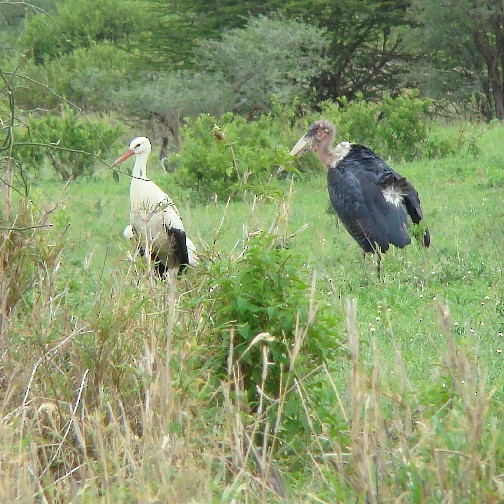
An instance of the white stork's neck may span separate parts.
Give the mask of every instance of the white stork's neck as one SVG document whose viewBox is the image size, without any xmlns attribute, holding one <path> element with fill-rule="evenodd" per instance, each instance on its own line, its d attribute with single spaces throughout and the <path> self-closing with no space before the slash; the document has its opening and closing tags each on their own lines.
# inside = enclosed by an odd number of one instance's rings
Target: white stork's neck
<svg viewBox="0 0 504 504">
<path fill-rule="evenodd" d="M 136 178 L 147 179 L 147 160 L 149 156 L 149 152 L 142 152 L 136 155 L 135 163 L 133 169 L 132 175 Z"/>
</svg>

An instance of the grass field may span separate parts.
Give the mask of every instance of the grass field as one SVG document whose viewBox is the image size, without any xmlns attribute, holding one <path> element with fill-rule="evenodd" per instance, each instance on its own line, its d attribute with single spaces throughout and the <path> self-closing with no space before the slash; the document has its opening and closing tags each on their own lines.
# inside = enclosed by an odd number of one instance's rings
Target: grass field
<svg viewBox="0 0 504 504">
<path fill-rule="evenodd" d="M 3 324 L 2 402 L 0 495 L 2 502 L 269 502 L 444 502 L 463 503 L 500 502 L 504 497 L 504 270 L 504 129 L 500 126 L 472 126 L 463 130 L 459 125 L 439 130 L 439 134 L 471 135 L 472 140 L 457 157 L 391 164 L 418 189 L 433 242 L 428 250 L 415 243 L 403 250 L 390 250 L 383 262 L 383 278 L 377 278 L 372 258 L 363 261 L 359 248 L 330 211 L 324 172 L 283 182 L 285 198 L 189 206 L 178 189 L 170 190 L 170 177 L 152 160 L 149 176 L 176 198 L 189 235 L 201 250 L 202 264 L 171 287 L 142 271 L 142 262 L 130 260 L 130 245 L 121 237 L 129 215 L 129 178 L 122 176 L 117 184 L 107 170 L 71 183 L 67 188 L 47 174 L 34 184 L 32 195 L 37 217 L 52 205 L 58 208 L 48 217 L 53 226 L 25 241 L 37 254 L 34 282 Z M 248 236 L 260 230 L 268 231 L 287 247 L 306 284 L 306 309 L 316 317 L 317 306 L 329 306 L 334 315 L 333 334 L 342 346 L 312 368 L 303 368 L 304 331 L 313 322 L 299 323 L 288 351 L 292 367 L 279 373 L 283 384 L 277 397 L 269 397 L 263 387 L 259 407 L 250 411 L 239 393 L 243 383 L 233 362 L 234 345 L 222 336 L 235 330 L 217 325 L 219 298 L 210 294 L 220 280 L 209 277 L 217 271 L 238 274 Z M 268 364 L 268 344 L 254 342 L 264 353 L 256 364 L 265 385 L 276 375 Z M 227 344 L 227 371 L 216 376 L 213 364 Z M 32 265 L 33 256 L 16 259 Z M 0 250 L 8 259 L 6 241 Z"/>
</svg>

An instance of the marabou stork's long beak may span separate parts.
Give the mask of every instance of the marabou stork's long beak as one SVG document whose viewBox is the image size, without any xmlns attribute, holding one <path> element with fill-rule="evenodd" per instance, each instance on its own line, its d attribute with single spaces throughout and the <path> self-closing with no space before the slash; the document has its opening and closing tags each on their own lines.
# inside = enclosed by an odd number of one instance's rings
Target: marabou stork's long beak
<svg viewBox="0 0 504 504">
<path fill-rule="evenodd" d="M 130 157 L 135 154 L 134 150 L 130 149 L 129 149 L 121 155 L 112 165 L 112 167 L 113 167 L 123 162 Z"/>
<path fill-rule="evenodd" d="M 313 148 L 315 138 L 306 134 L 300 138 L 290 152 L 290 155 L 301 155 Z"/>
</svg>

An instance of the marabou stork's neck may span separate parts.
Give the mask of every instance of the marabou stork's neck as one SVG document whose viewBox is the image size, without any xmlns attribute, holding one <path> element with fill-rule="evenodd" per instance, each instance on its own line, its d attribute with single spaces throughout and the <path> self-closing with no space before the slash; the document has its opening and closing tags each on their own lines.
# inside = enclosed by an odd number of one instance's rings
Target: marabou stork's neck
<svg viewBox="0 0 504 504">
<path fill-rule="evenodd" d="M 335 162 L 340 160 L 346 156 L 350 150 L 351 144 L 348 142 L 344 142 L 337 144 L 334 148 L 333 146 L 335 139 L 335 132 L 333 127 L 328 134 L 318 142 L 315 145 L 314 149 L 322 163 L 329 169 Z"/>
<path fill-rule="evenodd" d="M 147 160 L 149 156 L 149 152 L 144 151 L 137 154 L 136 155 L 135 163 L 133 168 L 132 175 L 134 178 L 138 178 L 147 180 Z"/>
<path fill-rule="evenodd" d="M 329 141 L 324 140 L 323 143 L 317 145 L 315 149 L 318 157 L 328 169 L 333 163 L 337 159 L 335 150 L 332 146 L 333 141 L 334 137 Z"/>
</svg>

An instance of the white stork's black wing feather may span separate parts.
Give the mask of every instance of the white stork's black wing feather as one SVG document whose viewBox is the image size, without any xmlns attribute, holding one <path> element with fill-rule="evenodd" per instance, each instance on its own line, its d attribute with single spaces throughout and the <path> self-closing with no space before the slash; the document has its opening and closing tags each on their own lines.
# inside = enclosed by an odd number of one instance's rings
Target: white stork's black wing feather
<svg viewBox="0 0 504 504">
<path fill-rule="evenodd" d="M 187 267 L 189 263 L 189 258 L 185 232 L 179 229 L 173 228 L 165 228 L 167 234 L 171 237 L 173 246 L 173 251 L 176 257 L 177 261 L 180 266 L 179 273 L 182 273 Z"/>
</svg>

